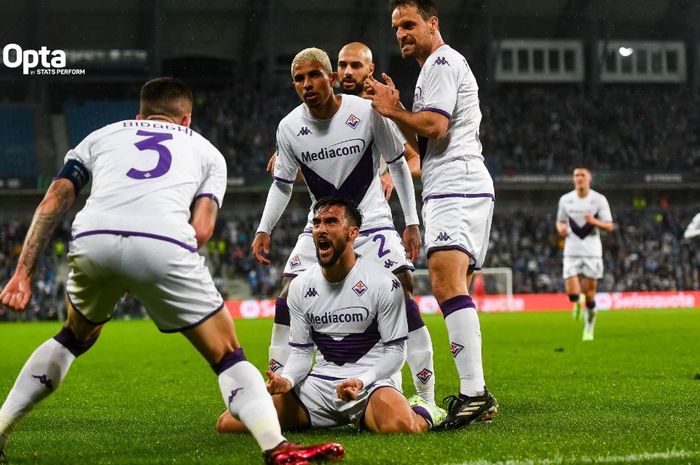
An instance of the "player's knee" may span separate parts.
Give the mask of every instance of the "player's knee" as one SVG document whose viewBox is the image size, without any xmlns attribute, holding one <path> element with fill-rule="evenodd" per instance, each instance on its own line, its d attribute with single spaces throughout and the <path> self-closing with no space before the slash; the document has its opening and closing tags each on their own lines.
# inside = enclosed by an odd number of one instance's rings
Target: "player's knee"
<svg viewBox="0 0 700 465">
<path fill-rule="evenodd" d="M 413 433 L 419 432 L 418 425 L 410 415 L 394 415 L 396 416 L 384 418 L 381 422 L 377 422 L 378 433 L 383 434 Z"/>
<path fill-rule="evenodd" d="M 570 302 L 574 303 L 578 301 L 579 299 L 579 295 L 577 294 L 568 294 L 568 299 L 569 297 Z"/>
<path fill-rule="evenodd" d="M 61 329 L 61 331 L 53 338 L 62 345 L 76 357 L 77 357 L 88 351 L 94 344 L 98 338 L 100 333 L 99 328 L 89 333 L 87 333 L 81 337 L 77 337 L 73 329 L 66 326 Z"/>
<path fill-rule="evenodd" d="M 217 432 L 222 433 L 233 433 L 246 431 L 245 425 L 241 422 L 235 419 L 230 412 L 226 409 L 219 417 L 216 424 L 216 428 Z"/>
<path fill-rule="evenodd" d="M 284 276 L 282 279 L 282 289 L 278 297 L 286 300 L 286 299 L 288 295 L 290 285 L 295 276 Z"/>
<path fill-rule="evenodd" d="M 404 293 L 405 299 L 410 299 L 412 296 L 414 288 L 414 280 L 412 274 L 409 270 L 403 270 L 395 275 L 399 280 L 402 286 Z"/>
</svg>

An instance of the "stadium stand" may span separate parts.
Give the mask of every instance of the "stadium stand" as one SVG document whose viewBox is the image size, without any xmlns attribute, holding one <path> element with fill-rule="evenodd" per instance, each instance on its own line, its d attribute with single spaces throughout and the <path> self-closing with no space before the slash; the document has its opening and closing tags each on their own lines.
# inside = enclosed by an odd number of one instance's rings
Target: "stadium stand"
<svg viewBox="0 0 700 465">
<path fill-rule="evenodd" d="M 35 175 L 36 169 L 36 144 L 34 114 L 34 108 L 30 106 L 0 106 L 0 179 L 31 177 Z"/>
<path fill-rule="evenodd" d="M 84 102 L 70 101 L 65 104 L 64 108 L 68 133 L 68 140 L 71 147 L 75 146 L 85 137 L 93 131 L 111 123 L 122 120 L 134 118 L 138 112 L 139 104 L 137 100 L 109 100 L 105 101 L 89 100 Z"/>
<path fill-rule="evenodd" d="M 636 208 L 611 205 L 617 227 L 614 232 L 603 236 L 604 256 L 606 273 L 599 286 L 599 291 L 657 291 L 700 290 L 700 242 L 682 240 L 684 227 L 696 212 L 693 208 Z M 279 223 L 272 236 L 272 267 L 258 265 L 250 253 L 250 246 L 259 218 L 255 215 L 236 214 L 233 210 L 224 211 L 217 225 L 215 235 L 202 251 L 222 292 L 226 295 L 228 288 L 222 283 L 235 282 L 248 284 L 236 295 L 227 295 L 231 298 L 270 298 L 279 292 L 281 271 L 298 234 L 306 222 L 306 209 L 290 209 Z M 560 292 L 563 287 L 561 272 L 561 244 L 554 231 L 554 213 L 528 212 L 500 213 L 496 211 L 486 267 L 510 267 L 513 271 L 513 293 L 535 293 Z M 25 316 L 9 315 L 0 309 L 0 320 L 11 318 L 36 319 L 56 319 L 63 314 L 63 284 L 65 280 L 65 254 L 69 236 L 69 221 L 64 221 L 42 259 L 39 278 L 35 282 L 34 301 Z M 4 285 L 12 274 L 29 220 L 6 222 L 0 225 L 0 285 Z M 119 316 L 129 318 L 143 316 L 143 310 L 137 302 L 127 296 L 120 304 Z M 420 268 L 426 267 L 424 254 L 415 265 Z"/>
<path fill-rule="evenodd" d="M 560 173 L 568 171 L 574 163 L 583 163 L 594 171 L 636 170 L 641 171 L 686 171 L 700 175 L 700 136 L 688 128 L 700 126 L 700 97 L 677 87 L 651 86 L 610 86 L 591 96 L 578 86 L 549 86 L 505 85 L 481 96 L 483 117 L 480 135 L 487 164 L 494 175 L 521 173 Z M 226 157 L 231 176 L 258 177 L 264 175 L 269 154 L 274 150 L 276 125 L 282 117 L 299 103 L 295 93 L 289 89 L 282 89 L 276 93 L 249 93 L 230 90 L 203 92 L 197 99 L 193 127 L 215 143 Z"/>
</svg>

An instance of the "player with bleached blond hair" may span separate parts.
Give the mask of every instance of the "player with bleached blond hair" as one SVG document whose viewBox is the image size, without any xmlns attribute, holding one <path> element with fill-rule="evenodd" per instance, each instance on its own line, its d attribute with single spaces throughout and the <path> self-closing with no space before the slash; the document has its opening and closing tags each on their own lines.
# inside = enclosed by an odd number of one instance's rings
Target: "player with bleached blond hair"
<svg viewBox="0 0 700 465">
<path fill-rule="evenodd" d="M 602 244 L 599 231 L 613 232 L 614 225 L 609 205 L 606 197 L 591 188 L 592 175 L 589 169 L 584 167 L 578 167 L 573 170 L 574 189 L 559 199 L 556 223 L 556 228 L 559 236 L 565 239 L 563 266 L 563 276 L 565 280 L 565 290 L 574 306 L 574 315 L 578 317 L 585 302 L 586 311 L 582 340 L 587 341 L 593 340 L 596 319 L 595 300 L 597 281 L 603 277 Z"/>
<path fill-rule="evenodd" d="M 303 102 L 280 122 L 277 138 L 278 152 L 273 175 L 274 179 L 252 248 L 256 259 L 263 264 L 267 264 L 271 232 L 287 204 L 296 173 L 300 169 L 311 195 L 312 204 L 318 198 L 333 194 L 358 202 L 365 215 L 364 227 L 355 245 L 358 253 L 374 260 L 386 269 L 394 273 L 401 282 L 406 301 L 409 324 L 409 363 L 418 393 L 427 401 L 434 403 L 434 381 L 431 340 L 412 295 L 412 261 L 419 255 L 420 239 L 412 178 L 404 156 L 405 140 L 394 124 L 374 111 L 369 102 L 354 95 L 337 95 L 332 91 L 337 77 L 325 52 L 314 48 L 301 51 L 293 60 L 292 73 L 295 89 Z M 270 368 L 274 371 L 281 370 L 288 356 L 289 312 L 286 300 L 289 282 L 297 275 L 316 263 L 309 223 L 300 236 L 284 270 L 284 288 L 276 302 L 275 319 L 270 350 Z M 406 227 L 403 233 L 403 242 L 394 227 L 390 209 L 383 195 L 377 170 L 382 156 L 388 163 L 389 169 L 396 182 L 398 196 L 403 209 Z"/>
</svg>

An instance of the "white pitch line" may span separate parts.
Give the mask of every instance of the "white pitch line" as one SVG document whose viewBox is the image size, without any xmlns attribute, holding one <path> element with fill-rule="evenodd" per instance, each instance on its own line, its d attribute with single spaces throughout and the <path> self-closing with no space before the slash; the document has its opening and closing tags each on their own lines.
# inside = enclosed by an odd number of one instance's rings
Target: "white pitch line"
<svg viewBox="0 0 700 465">
<path fill-rule="evenodd" d="M 562 465 L 585 464 L 601 464 L 636 463 L 654 460 L 659 461 L 681 458 L 681 459 L 688 458 L 700 457 L 700 451 L 673 450 L 664 452 L 645 452 L 623 456 L 617 455 L 591 457 L 587 456 L 571 457 L 559 457 L 539 459 L 520 459 L 498 461 L 482 460 L 484 459 L 460 463 L 454 465 Z"/>
</svg>

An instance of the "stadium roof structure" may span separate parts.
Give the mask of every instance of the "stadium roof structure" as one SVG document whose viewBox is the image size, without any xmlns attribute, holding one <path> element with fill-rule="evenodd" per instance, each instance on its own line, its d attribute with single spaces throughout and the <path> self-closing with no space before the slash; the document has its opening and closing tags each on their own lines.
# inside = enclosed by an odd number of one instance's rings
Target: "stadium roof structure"
<svg viewBox="0 0 700 465">
<path fill-rule="evenodd" d="M 351 40 L 363 39 L 377 47 L 377 42 L 391 44 L 390 53 L 397 54 L 389 24 L 388 2 L 372 0 L 333 2 L 322 0 L 176 0 L 109 0 L 97 2 L 93 0 L 30 0 L 25 2 L 7 2 L 0 13 L 0 28 L 3 44 L 14 42 L 26 47 L 42 44 L 55 48 L 148 48 L 159 31 L 163 56 L 189 55 L 236 56 L 257 48 L 261 43 L 273 41 L 279 53 L 288 54 L 312 43 L 329 49 Z M 700 2 L 692 0 L 539 0 L 535 2 L 522 0 L 438 0 L 442 31 L 449 42 L 467 45 L 488 37 L 551 38 L 588 37 L 593 26 L 602 37 L 629 39 L 689 39 L 697 41 L 699 35 L 694 26 L 700 22 Z"/>
</svg>

